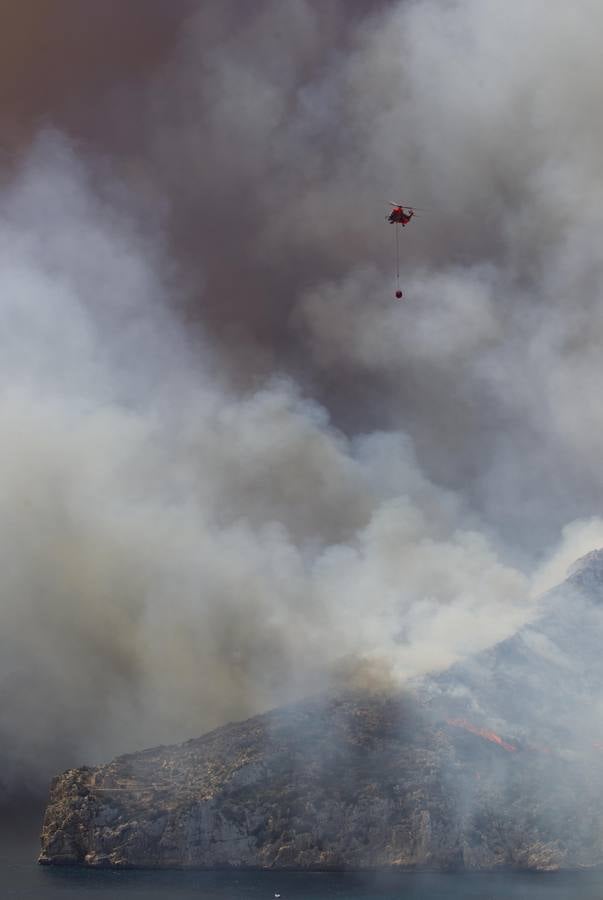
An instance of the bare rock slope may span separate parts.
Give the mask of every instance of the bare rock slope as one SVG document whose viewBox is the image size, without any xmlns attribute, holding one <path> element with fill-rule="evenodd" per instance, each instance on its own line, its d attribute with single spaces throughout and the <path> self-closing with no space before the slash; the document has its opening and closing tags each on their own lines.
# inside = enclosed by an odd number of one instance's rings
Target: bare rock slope
<svg viewBox="0 0 603 900">
<path fill-rule="evenodd" d="M 93 866 L 240 866 L 323 869 L 329 868 L 414 867 L 479 869 L 501 866 L 547 868 L 603 861 L 603 824 L 594 804 L 589 814 L 597 818 L 598 845 L 584 855 L 583 831 L 567 821 L 574 790 L 586 794 L 577 774 L 566 771 L 569 796 L 546 799 L 546 769 L 552 768 L 549 758 L 455 722 L 426 724 L 409 698 L 351 698 L 309 702 L 218 729 L 201 739 L 118 758 L 105 767 L 70 770 L 54 780 L 44 824 L 40 862 L 48 864 L 83 864 Z"/>
<path fill-rule="evenodd" d="M 541 617 L 513 638 L 440 676 L 415 684 L 412 693 L 396 696 L 355 695 L 306 701 L 218 729 L 188 743 L 123 756 L 99 768 L 73 769 L 54 779 L 43 828 L 40 863 L 58 865 L 183 867 L 375 868 L 489 869 L 499 867 L 543 869 L 603 865 L 603 740 L 595 713 L 603 682 L 600 648 L 603 644 L 603 553 L 585 559 L 543 605 Z"/>
</svg>

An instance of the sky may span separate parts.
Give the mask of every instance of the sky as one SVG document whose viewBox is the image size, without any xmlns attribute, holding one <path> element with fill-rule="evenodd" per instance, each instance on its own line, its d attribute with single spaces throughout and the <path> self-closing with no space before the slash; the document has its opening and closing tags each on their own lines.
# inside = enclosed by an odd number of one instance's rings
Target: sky
<svg viewBox="0 0 603 900">
<path fill-rule="evenodd" d="M 601 499 L 602 239 L 600 3 L 508 0 L 261 0 L 247 7 L 229 0 L 129 0 L 26 0 L 0 4 L 0 461 L 2 586 L 0 596 L 0 761 L 5 792 L 43 784 L 57 770 L 155 744 L 177 741 L 292 699 L 357 679 L 397 684 L 448 665 L 509 635 L 533 614 L 535 596 L 561 579 L 574 559 L 602 543 Z M 390 201 L 416 204 L 422 210 L 400 236 L 403 302 L 395 301 L 394 229 L 385 221 Z"/>
</svg>

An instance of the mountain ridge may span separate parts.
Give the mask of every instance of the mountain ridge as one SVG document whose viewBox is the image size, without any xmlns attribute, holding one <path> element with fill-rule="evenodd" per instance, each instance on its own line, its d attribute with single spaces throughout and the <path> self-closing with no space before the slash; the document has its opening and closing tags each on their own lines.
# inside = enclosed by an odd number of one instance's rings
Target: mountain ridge
<svg viewBox="0 0 603 900">
<path fill-rule="evenodd" d="M 419 680 L 408 691 L 317 697 L 222 727 L 179 745 L 159 747 L 119 757 L 103 767 L 72 769 L 54 779 L 42 833 L 41 864 L 122 867 L 246 867 L 316 869 L 380 868 L 466 870 L 505 868 L 550 869 L 603 865 L 603 789 L 598 719 L 587 728 L 589 707 L 603 684 L 603 667 L 597 650 L 603 637 L 603 550 L 579 559 L 562 585 L 545 595 L 539 616 L 514 636 L 440 674 Z"/>
</svg>

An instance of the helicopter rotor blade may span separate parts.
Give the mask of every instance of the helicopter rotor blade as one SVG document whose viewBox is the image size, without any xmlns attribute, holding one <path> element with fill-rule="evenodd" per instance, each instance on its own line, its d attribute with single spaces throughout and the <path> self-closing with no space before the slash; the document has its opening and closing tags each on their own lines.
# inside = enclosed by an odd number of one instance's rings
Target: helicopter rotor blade
<svg viewBox="0 0 603 900">
<path fill-rule="evenodd" d="M 418 210 L 425 211 L 425 209 L 417 206 L 407 205 L 399 203 L 394 203 L 391 201 L 389 201 L 390 205 L 396 208 L 408 209 L 409 210 Z"/>
</svg>

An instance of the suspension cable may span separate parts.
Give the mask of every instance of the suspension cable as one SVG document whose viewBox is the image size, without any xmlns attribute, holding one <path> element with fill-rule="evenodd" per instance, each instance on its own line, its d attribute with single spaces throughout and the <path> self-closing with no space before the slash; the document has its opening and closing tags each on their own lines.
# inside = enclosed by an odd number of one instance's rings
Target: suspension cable
<svg viewBox="0 0 603 900">
<path fill-rule="evenodd" d="M 400 286 L 399 284 L 400 280 L 399 251 L 399 225 L 395 223 L 394 227 L 396 238 L 396 291 L 397 289 L 399 292 Z"/>
</svg>

